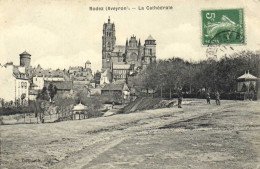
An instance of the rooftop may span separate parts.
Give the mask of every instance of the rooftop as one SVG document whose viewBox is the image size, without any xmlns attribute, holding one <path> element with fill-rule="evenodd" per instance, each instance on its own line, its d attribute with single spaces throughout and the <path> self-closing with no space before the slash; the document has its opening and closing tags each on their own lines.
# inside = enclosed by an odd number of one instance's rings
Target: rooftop
<svg viewBox="0 0 260 169">
<path fill-rule="evenodd" d="M 32 56 L 30 54 L 25 51 L 24 52 L 20 54 L 20 56 L 23 55 L 27 55 Z"/>
<path fill-rule="evenodd" d="M 47 87 L 48 87 L 51 82 L 54 86 L 56 86 L 58 90 L 71 90 L 73 88 L 73 84 L 72 81 L 44 81 L 44 86 Z"/>
<path fill-rule="evenodd" d="M 125 69 L 129 70 L 131 67 L 131 65 L 129 64 L 114 64 L 113 67 L 113 69 Z"/>
<path fill-rule="evenodd" d="M 146 40 L 155 40 L 150 34 Z"/>
<path fill-rule="evenodd" d="M 73 111 L 77 111 L 86 110 L 87 108 L 88 107 L 84 105 L 80 103 L 78 104 L 73 107 Z"/>
<path fill-rule="evenodd" d="M 117 81 L 119 82 L 109 83 L 111 84 L 107 84 L 101 89 L 104 90 L 118 91 L 122 91 L 124 89 L 125 83 L 126 82 L 123 82 L 119 81 L 121 82 Z"/>
<path fill-rule="evenodd" d="M 247 73 L 245 72 L 246 73 L 236 79 L 240 80 L 242 79 L 249 80 L 257 80 L 257 77 L 256 77 L 249 73 L 249 70 Z"/>
</svg>

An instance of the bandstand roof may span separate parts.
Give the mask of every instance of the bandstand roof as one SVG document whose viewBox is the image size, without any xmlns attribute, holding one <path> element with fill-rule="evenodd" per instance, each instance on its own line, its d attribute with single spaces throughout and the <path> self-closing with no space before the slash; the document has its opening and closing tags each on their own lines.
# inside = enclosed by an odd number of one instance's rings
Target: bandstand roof
<svg viewBox="0 0 260 169">
<path fill-rule="evenodd" d="M 246 73 L 236 79 L 239 80 L 257 80 L 257 77 L 256 77 L 252 75 L 248 72 L 249 73 L 244 72 Z"/>
<path fill-rule="evenodd" d="M 80 111 L 87 110 L 87 106 L 84 105 L 80 103 L 78 104 L 73 107 L 73 111 Z"/>
</svg>

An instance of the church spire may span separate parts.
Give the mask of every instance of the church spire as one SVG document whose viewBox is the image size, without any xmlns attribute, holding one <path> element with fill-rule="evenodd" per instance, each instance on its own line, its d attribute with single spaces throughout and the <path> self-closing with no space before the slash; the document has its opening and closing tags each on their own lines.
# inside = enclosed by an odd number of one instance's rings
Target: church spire
<svg viewBox="0 0 260 169">
<path fill-rule="evenodd" d="M 140 37 L 139 40 L 138 46 L 141 46 Z"/>
<path fill-rule="evenodd" d="M 110 15 L 108 18 L 108 23 L 110 23 Z"/>
</svg>

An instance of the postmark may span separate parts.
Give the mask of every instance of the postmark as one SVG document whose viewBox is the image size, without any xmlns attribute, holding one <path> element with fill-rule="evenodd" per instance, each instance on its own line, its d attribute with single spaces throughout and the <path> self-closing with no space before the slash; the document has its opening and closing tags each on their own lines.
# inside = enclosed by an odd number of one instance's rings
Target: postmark
<svg viewBox="0 0 260 169">
<path fill-rule="evenodd" d="M 221 45 L 228 45 L 235 44 L 244 45 L 245 43 L 245 31 L 244 16 L 243 9 L 218 9 L 214 10 L 203 10 L 201 11 L 202 21 L 202 45 L 208 46 Z"/>
<path fill-rule="evenodd" d="M 224 55 L 228 55 L 226 54 L 229 53 L 235 50 L 234 47 L 235 45 L 232 46 L 229 44 L 228 43 L 230 39 L 230 37 L 228 40 L 227 33 L 230 32 L 232 33 L 232 36 L 236 36 L 233 38 L 241 39 L 243 38 L 244 40 L 244 36 L 243 36 L 238 32 L 236 32 L 228 30 L 227 31 L 223 31 L 218 33 L 211 39 L 210 40 L 208 46 L 207 44 L 206 54 L 207 58 L 214 58 L 216 59 Z M 220 44 L 215 42 L 219 42 L 219 40 L 226 43 Z"/>
</svg>

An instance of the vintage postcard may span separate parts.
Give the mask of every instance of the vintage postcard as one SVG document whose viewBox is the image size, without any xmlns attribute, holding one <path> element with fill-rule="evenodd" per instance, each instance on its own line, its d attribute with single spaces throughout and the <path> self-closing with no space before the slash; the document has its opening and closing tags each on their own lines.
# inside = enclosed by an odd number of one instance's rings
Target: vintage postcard
<svg viewBox="0 0 260 169">
<path fill-rule="evenodd" d="M 260 163 L 260 100 L 260 0 L 254 0 L 126 0 L 0 0 L 0 169 L 7 169 L 105 169 L 109 168 L 124 169 L 245 169 L 260 169 Z"/>
</svg>

